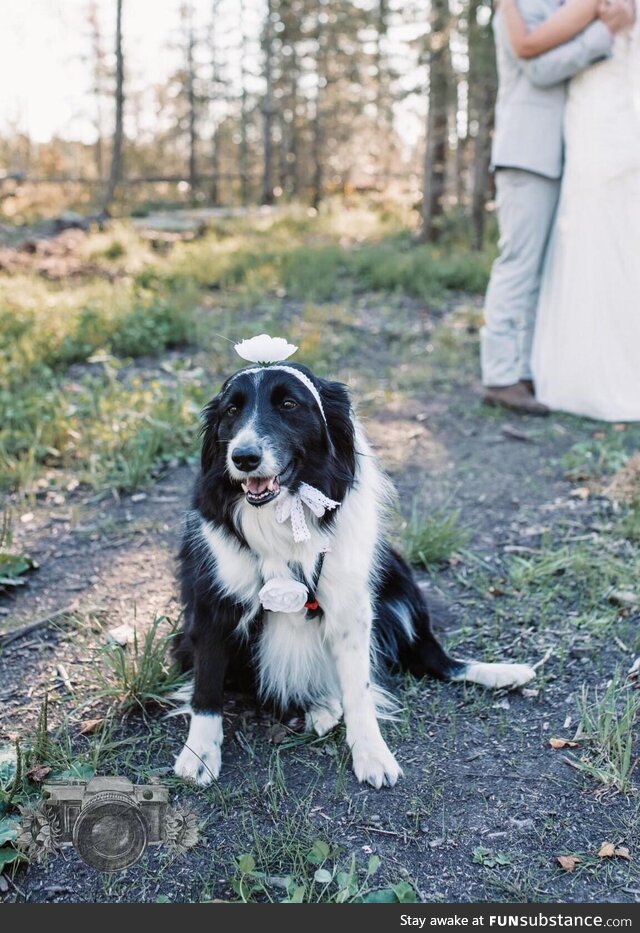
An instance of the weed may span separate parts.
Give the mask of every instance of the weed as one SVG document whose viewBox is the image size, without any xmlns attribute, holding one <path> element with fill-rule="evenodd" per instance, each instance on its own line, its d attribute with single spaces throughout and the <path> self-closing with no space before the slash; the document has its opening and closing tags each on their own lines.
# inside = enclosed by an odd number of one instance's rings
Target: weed
<svg viewBox="0 0 640 933">
<path fill-rule="evenodd" d="M 427 516 L 421 515 L 415 506 L 411 518 L 402 530 L 402 535 L 405 555 L 412 565 L 429 569 L 435 565 L 445 563 L 454 552 L 465 546 L 469 539 L 469 532 L 459 525 L 460 511 L 439 511 Z"/>
<path fill-rule="evenodd" d="M 317 838 L 309 842 L 303 837 L 292 835 L 291 826 L 284 826 L 280 836 L 260 837 L 254 825 L 253 836 L 256 847 L 253 853 L 245 853 L 236 859 L 232 888 L 242 902 L 264 900 L 291 903 L 314 902 L 346 903 L 361 902 L 414 903 L 417 899 L 414 888 L 405 881 L 379 888 L 373 887 L 373 881 L 381 866 L 381 859 L 375 855 L 370 856 L 365 866 L 360 865 L 354 854 L 346 861 L 341 861 L 339 851 L 324 839 Z"/>
<path fill-rule="evenodd" d="M 577 737 L 584 740 L 586 744 L 584 752 L 575 762 L 575 766 L 606 787 L 613 788 L 628 794 L 632 789 L 633 772 L 638 763 L 638 758 L 634 756 L 635 727 L 640 711 L 640 696 L 616 673 L 602 694 L 595 691 L 592 697 L 588 688 L 583 687 L 579 703 L 581 720 Z"/>
<path fill-rule="evenodd" d="M 618 525 L 618 531 L 628 540 L 634 543 L 640 543 L 640 489 L 635 491 L 634 495 Z"/>
<path fill-rule="evenodd" d="M 98 655 L 101 662 L 97 674 L 97 693 L 117 706 L 120 712 L 135 708 L 144 708 L 150 705 L 167 705 L 168 695 L 180 685 L 182 678 L 174 663 L 168 658 L 169 648 L 178 631 L 178 623 L 165 616 L 157 617 L 141 639 L 135 631 L 133 645 L 125 647 L 112 643 L 99 648 Z"/>
<path fill-rule="evenodd" d="M 578 442 L 563 456 L 561 463 L 567 478 L 573 481 L 582 481 L 615 473 L 622 468 L 628 458 L 624 445 L 622 432 L 610 432 L 600 437 Z"/>
</svg>

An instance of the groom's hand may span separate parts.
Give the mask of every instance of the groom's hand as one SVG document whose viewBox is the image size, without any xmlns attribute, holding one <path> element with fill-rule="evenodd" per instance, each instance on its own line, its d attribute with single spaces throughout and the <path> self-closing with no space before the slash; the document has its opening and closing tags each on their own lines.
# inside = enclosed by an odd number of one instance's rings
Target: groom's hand
<svg viewBox="0 0 640 933">
<path fill-rule="evenodd" d="M 613 34 L 617 33 L 632 26 L 635 21 L 636 14 L 635 5 L 631 0 L 613 0 L 613 2 L 608 2 L 608 0 L 600 0 L 598 7 L 598 16 Z"/>
</svg>

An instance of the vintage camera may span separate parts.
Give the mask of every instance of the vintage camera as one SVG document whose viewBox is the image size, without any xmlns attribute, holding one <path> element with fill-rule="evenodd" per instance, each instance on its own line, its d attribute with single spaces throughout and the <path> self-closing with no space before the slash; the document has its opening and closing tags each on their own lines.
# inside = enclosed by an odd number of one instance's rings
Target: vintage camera
<svg viewBox="0 0 640 933">
<path fill-rule="evenodd" d="M 162 843 L 166 837 L 166 818 L 168 803 L 168 789 L 160 785 L 133 785 L 129 780 L 119 777 L 95 777 L 88 781 L 70 781 L 50 782 L 43 784 L 43 795 L 47 809 L 53 812 L 59 825 L 59 845 L 73 845 L 80 856 L 88 865 L 100 871 L 109 872 L 128 868 L 140 859 L 149 844 Z"/>
</svg>

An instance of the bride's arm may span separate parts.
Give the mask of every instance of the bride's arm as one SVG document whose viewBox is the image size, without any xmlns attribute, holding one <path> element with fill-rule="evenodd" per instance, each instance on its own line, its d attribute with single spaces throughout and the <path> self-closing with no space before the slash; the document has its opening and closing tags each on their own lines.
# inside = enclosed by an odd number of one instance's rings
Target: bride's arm
<svg viewBox="0 0 640 933">
<path fill-rule="evenodd" d="M 500 8 L 514 53 L 519 58 L 532 58 L 559 46 L 573 38 L 584 29 L 596 18 L 597 12 L 598 0 L 569 0 L 546 20 L 533 28 L 528 28 L 519 11 L 516 0 L 500 0 Z"/>
</svg>

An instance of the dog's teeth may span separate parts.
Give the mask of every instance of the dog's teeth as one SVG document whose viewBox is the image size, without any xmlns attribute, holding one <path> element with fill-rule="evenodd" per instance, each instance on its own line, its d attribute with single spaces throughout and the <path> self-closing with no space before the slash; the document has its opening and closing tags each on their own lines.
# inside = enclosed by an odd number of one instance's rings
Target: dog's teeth
<svg viewBox="0 0 640 933">
<path fill-rule="evenodd" d="M 245 493 L 248 492 L 249 488 L 249 487 L 248 483 L 242 482 L 241 485 Z"/>
<path fill-rule="evenodd" d="M 271 477 L 268 482 L 267 489 L 268 491 L 272 491 L 274 487 L 276 481 L 276 477 Z"/>
</svg>

